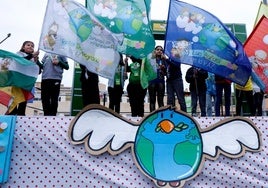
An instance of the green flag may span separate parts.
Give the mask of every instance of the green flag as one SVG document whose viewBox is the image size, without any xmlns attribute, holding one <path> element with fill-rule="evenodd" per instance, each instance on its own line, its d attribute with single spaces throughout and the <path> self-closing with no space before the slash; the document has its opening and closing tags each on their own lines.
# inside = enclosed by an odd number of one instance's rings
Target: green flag
<svg viewBox="0 0 268 188">
<path fill-rule="evenodd" d="M 150 10 L 151 0 L 131 0 L 133 1 L 117 0 L 109 1 L 105 2 L 97 0 L 87 0 L 87 7 L 96 17 L 107 29 L 115 33 L 120 33 L 124 34 L 124 38 L 122 44 L 118 46 L 117 50 L 124 54 L 133 56 L 137 58 L 143 58 L 152 52 L 155 46 L 155 42 L 151 27 L 151 21 L 149 18 L 149 14 Z"/>
<path fill-rule="evenodd" d="M 150 62 L 149 58 L 143 58 L 141 69 L 141 77 L 140 75 L 141 81 L 141 85 L 144 89 L 148 87 L 150 81 L 156 78 L 157 77 L 157 73 L 154 70 Z"/>
</svg>

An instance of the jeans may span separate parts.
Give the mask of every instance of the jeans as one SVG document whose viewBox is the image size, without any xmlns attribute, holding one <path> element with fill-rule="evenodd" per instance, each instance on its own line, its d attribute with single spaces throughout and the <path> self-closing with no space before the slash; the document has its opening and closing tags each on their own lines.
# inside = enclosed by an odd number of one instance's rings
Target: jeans
<svg viewBox="0 0 268 188">
<path fill-rule="evenodd" d="M 194 116 L 196 115 L 197 101 L 199 101 L 200 111 L 201 109 L 201 115 L 202 117 L 206 116 L 206 91 L 198 91 L 198 94 L 196 90 L 192 91 L 191 92 L 191 101 L 192 115 Z"/>
<path fill-rule="evenodd" d="M 185 100 L 184 95 L 183 81 L 182 78 L 178 78 L 171 80 L 167 80 L 167 105 L 175 106 L 175 94 L 176 94 L 178 101 L 180 105 L 180 109 L 185 112 L 187 112 L 186 108 L 186 104 Z"/>
<path fill-rule="evenodd" d="M 215 116 L 220 116 L 220 108 L 222 104 L 222 103 L 223 89 L 224 91 L 225 107 L 225 116 L 230 116 L 230 112 L 231 98 L 231 84 L 220 84 L 216 83 L 216 95 L 215 112 Z"/>
<path fill-rule="evenodd" d="M 215 104 L 215 95 L 212 95 L 208 93 L 206 95 L 206 112 L 208 117 L 211 117 L 212 115 L 212 108 Z"/>
</svg>

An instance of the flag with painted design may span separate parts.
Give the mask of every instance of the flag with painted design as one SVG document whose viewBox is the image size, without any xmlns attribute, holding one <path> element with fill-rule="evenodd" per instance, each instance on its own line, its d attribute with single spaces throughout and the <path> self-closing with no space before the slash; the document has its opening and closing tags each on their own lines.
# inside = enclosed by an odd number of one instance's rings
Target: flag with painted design
<svg viewBox="0 0 268 188">
<path fill-rule="evenodd" d="M 267 49 L 268 43 L 268 18 L 263 15 L 246 41 L 244 45 L 245 50 L 248 56 L 250 61 L 252 64 L 252 78 L 256 84 L 260 87 L 260 89 L 266 93 L 268 93 L 268 47 Z"/>
<path fill-rule="evenodd" d="M 174 0 L 170 0 L 169 10 L 167 22 L 165 45 L 165 54 L 177 63 L 181 63 L 195 66 L 224 77 L 240 85 L 244 86 L 248 80 L 251 74 L 251 65 L 247 56 L 241 43 L 234 35 L 217 17 L 202 9 L 193 5 L 180 1 Z"/>
<path fill-rule="evenodd" d="M 110 30 L 115 33 L 120 33 L 124 34 L 124 39 L 122 45 L 118 46 L 117 50 L 122 53 L 133 56 L 137 58 L 145 58 L 148 54 L 152 52 L 155 46 L 155 41 L 152 30 L 151 25 L 150 14 L 151 0 L 133 0 L 129 1 L 123 0 L 103 1 L 95 0 L 87 0 L 87 9 L 95 15 L 102 24 L 106 26 Z"/>
<path fill-rule="evenodd" d="M 117 46 L 121 44 L 123 39 L 123 35 L 113 33 L 105 28 L 84 6 L 72 0 L 62 1 L 48 0 L 46 12 L 44 17 L 42 29 L 39 44 L 39 48 L 47 52 L 62 55 L 68 57 L 81 64 L 87 67 L 88 70 L 105 78 L 112 79 L 120 59 L 120 55 L 116 50 Z"/>
</svg>

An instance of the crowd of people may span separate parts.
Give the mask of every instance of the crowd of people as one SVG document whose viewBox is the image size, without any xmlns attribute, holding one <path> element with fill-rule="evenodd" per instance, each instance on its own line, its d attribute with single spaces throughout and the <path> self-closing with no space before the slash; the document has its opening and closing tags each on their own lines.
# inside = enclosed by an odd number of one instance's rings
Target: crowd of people
<svg viewBox="0 0 268 188">
<path fill-rule="evenodd" d="M 176 98 L 179 105 L 177 108 L 187 113 L 187 107 L 185 99 L 184 88 L 181 66 L 179 63 L 175 63 L 164 54 L 163 46 L 157 45 L 154 50 L 146 59 L 150 64 L 156 76 L 154 80 L 150 80 L 147 87 L 142 86 L 141 81 L 142 66 L 144 66 L 144 61 L 131 56 L 124 56 L 120 53 L 120 59 L 113 79 L 109 80 L 108 84 L 109 104 L 109 108 L 115 112 L 120 113 L 120 105 L 125 85 L 125 81 L 128 80 L 127 90 L 132 117 L 143 117 L 145 113 L 144 108 L 145 97 L 148 91 L 149 101 L 149 111 L 151 112 L 166 105 L 176 108 Z M 193 117 L 198 116 L 198 105 L 201 117 L 210 116 L 230 116 L 232 81 L 199 68 L 192 66 L 185 72 L 185 79 L 189 84 L 191 103 L 191 111 L 189 112 Z M 41 96 L 43 111 L 45 116 L 57 116 L 58 102 L 60 92 L 60 88 L 63 75 L 63 71 L 69 69 L 69 65 L 66 57 L 46 52 L 41 61 L 39 61 L 39 51 L 34 51 L 34 43 L 30 41 L 25 41 L 17 54 L 35 63 L 40 69 L 39 74 L 42 74 L 41 78 Z M 256 84 L 251 77 L 245 86 L 234 84 L 236 104 L 236 111 L 234 115 L 239 116 L 247 115 L 250 116 L 261 116 L 264 94 Z M 91 72 L 84 66 L 80 64 L 81 73 L 80 78 L 83 107 L 92 104 L 100 104 L 99 86 L 99 78 L 98 74 Z M 25 115 L 27 101 L 19 103 L 15 109 L 8 114 L 10 115 Z M 167 97 L 167 101 L 164 101 L 165 92 Z M 242 104 L 246 101 L 246 105 Z"/>
</svg>

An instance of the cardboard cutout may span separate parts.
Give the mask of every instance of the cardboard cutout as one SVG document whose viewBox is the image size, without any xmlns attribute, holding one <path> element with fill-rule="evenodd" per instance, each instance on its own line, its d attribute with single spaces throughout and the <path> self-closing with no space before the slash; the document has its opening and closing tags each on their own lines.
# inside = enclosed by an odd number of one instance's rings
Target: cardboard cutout
<svg viewBox="0 0 268 188">
<path fill-rule="evenodd" d="M 107 108 L 100 105 L 89 105 L 82 110 L 72 121 L 68 133 L 71 143 L 76 145 L 84 143 L 87 152 L 93 155 L 99 155 L 105 152 L 115 155 L 130 147 L 132 148 L 135 163 L 144 174 L 155 182 L 158 187 L 182 187 L 185 183 L 196 176 L 200 173 L 206 159 L 216 160 L 220 154 L 224 155 L 231 158 L 237 158 L 243 156 L 246 151 L 258 152 L 261 148 L 261 135 L 258 129 L 254 125 L 252 121 L 246 118 L 237 117 L 235 118 L 227 118 L 206 129 L 201 129 L 197 121 L 186 113 L 177 110 L 168 106 L 158 109 L 136 123 L 128 120 Z"/>
</svg>

